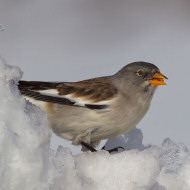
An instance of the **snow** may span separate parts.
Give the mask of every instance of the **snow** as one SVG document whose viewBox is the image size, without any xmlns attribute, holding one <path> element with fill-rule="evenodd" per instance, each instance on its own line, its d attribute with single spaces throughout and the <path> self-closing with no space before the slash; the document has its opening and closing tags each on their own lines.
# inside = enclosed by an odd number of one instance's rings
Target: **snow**
<svg viewBox="0 0 190 190">
<path fill-rule="evenodd" d="M 1 107 L 0 112 L 0 190 L 7 190 L 18 189 L 22 190 L 27 189 L 45 189 L 49 187 L 47 182 L 48 176 L 48 172 L 51 168 L 51 164 L 49 160 L 50 153 L 49 145 L 51 132 L 48 126 L 46 115 L 37 107 L 27 102 L 27 104 L 23 98 L 21 98 L 16 84 L 21 77 L 22 73 L 19 68 L 6 65 L 2 59 L 0 65 L 0 103 Z"/>
<path fill-rule="evenodd" d="M 118 146 L 123 146 L 125 151 L 121 150 L 117 153 L 111 154 L 105 151 L 101 150 L 95 153 L 87 152 L 74 155 L 70 148 L 59 145 L 56 151 L 50 147 L 50 141 L 52 133 L 49 127 L 46 115 L 37 107 L 21 97 L 17 87 L 17 83 L 22 78 L 22 73 L 19 68 L 7 65 L 2 58 L 0 64 L 0 153 L 0 190 L 7 190 L 74 190 L 145 190 L 190 190 L 190 154 L 186 147 L 182 144 L 174 142 L 167 137 L 160 146 L 151 145 L 147 146 L 143 145 L 143 135 L 141 130 L 135 128 L 129 133 L 117 138 L 108 140 L 106 144 L 106 149 Z"/>
</svg>

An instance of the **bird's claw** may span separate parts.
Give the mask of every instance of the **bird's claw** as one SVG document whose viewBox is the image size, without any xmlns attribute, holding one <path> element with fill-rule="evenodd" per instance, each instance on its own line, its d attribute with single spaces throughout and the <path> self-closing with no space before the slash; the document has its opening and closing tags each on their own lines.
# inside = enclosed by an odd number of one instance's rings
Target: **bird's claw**
<svg viewBox="0 0 190 190">
<path fill-rule="evenodd" d="M 122 147 L 120 146 L 114 148 L 113 149 L 107 150 L 105 151 L 108 151 L 110 153 L 114 152 L 118 152 L 120 148 L 121 149 L 126 150 Z M 103 146 L 102 149 L 105 150 L 105 146 Z"/>
<path fill-rule="evenodd" d="M 87 143 L 83 142 L 81 142 L 82 147 L 83 146 L 92 152 L 96 152 L 98 151 Z M 105 149 L 105 145 L 104 147 L 103 145 L 102 150 L 108 151 L 110 153 L 114 152 L 118 152 L 120 148 L 121 149 L 125 150 L 123 147 L 119 146 L 112 149 L 108 150 Z"/>
</svg>

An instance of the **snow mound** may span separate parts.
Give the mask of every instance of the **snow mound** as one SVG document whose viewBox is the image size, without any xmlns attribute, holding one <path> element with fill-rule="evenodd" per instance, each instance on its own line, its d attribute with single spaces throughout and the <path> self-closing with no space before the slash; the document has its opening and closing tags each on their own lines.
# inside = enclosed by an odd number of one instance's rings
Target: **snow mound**
<svg viewBox="0 0 190 190">
<path fill-rule="evenodd" d="M 0 65 L 0 103 L 1 107 L 0 112 L 0 190 L 84 190 L 176 190 L 190 190 L 190 154 L 187 149 L 183 144 L 176 143 L 166 138 L 161 146 L 149 146 L 147 147 L 142 144 L 143 134 L 139 129 L 133 129 L 130 133 L 114 139 L 109 140 L 106 144 L 106 148 L 111 148 L 119 145 L 124 147 L 126 150 L 116 154 L 111 154 L 102 150 L 95 153 L 88 152 L 75 155 L 67 148 L 63 148 L 60 144 L 57 151 L 51 150 L 50 145 L 51 131 L 48 126 L 46 115 L 37 107 L 26 101 L 21 97 L 17 87 L 17 83 L 22 78 L 22 73 L 19 68 L 7 65 L 1 58 Z"/>
<path fill-rule="evenodd" d="M 121 153 L 111 155 L 105 151 L 100 151 L 97 153 L 84 153 L 80 155 L 73 156 L 69 150 L 59 146 L 55 157 L 54 158 L 54 164 L 60 175 L 54 182 L 52 189 L 76 189 L 101 190 L 105 189 L 112 190 L 167 190 L 177 190 L 181 189 L 186 190 L 190 190 L 190 155 L 186 148 L 180 144 L 176 144 L 169 139 L 166 139 L 160 147 L 154 146 L 146 148 L 142 151 L 135 149 L 121 152 Z"/>
<path fill-rule="evenodd" d="M 1 58 L 0 65 L 0 109 L 0 181 L 0 190 L 9 190 L 16 189 L 14 190 L 37 189 L 46 189 L 48 186 L 47 179 L 48 181 L 48 172 L 51 166 L 49 159 L 49 147 L 50 135 L 51 133 L 47 126 L 48 126 L 47 120 L 45 114 L 37 107 L 29 103 L 26 103 L 24 99 L 20 95 L 17 86 L 17 82 L 21 79 L 22 73 L 19 68 L 11 66 L 6 65 Z"/>
</svg>

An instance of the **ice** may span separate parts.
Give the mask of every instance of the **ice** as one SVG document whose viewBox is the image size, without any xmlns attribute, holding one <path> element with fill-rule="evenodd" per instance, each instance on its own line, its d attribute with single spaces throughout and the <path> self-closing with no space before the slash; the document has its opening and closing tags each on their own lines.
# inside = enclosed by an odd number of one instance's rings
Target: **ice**
<svg viewBox="0 0 190 190">
<path fill-rule="evenodd" d="M 143 134 L 140 129 L 135 128 L 127 134 L 120 137 L 108 140 L 106 144 L 106 148 L 113 148 L 117 146 L 123 146 L 125 150 L 120 149 L 119 153 L 110 154 L 103 150 L 93 153 L 89 152 L 74 154 L 71 146 L 59 145 L 54 151 L 50 146 L 50 141 L 52 133 L 49 127 L 46 115 L 37 107 L 21 97 L 17 87 L 17 83 L 22 78 L 22 73 L 19 68 L 7 65 L 1 58 L 0 65 L 0 145 L 0 189 L 3 190 L 190 190 L 190 154 L 186 147 L 182 144 L 174 142 L 167 137 L 160 146 L 153 145 L 143 146 Z"/>
</svg>

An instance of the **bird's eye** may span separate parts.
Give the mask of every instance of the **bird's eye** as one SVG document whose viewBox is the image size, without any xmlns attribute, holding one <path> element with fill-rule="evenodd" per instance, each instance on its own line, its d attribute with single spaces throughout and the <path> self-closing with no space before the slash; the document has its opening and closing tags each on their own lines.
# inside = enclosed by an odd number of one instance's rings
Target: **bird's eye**
<svg viewBox="0 0 190 190">
<path fill-rule="evenodd" d="M 144 75 L 144 71 L 140 70 L 138 70 L 137 73 L 138 76 L 143 76 Z"/>
</svg>

